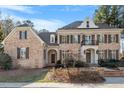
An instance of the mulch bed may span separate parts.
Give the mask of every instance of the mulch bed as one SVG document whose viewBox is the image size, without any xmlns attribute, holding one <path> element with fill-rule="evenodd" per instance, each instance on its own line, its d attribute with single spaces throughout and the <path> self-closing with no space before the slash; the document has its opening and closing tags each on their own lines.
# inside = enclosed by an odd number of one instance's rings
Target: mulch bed
<svg viewBox="0 0 124 93">
<path fill-rule="evenodd" d="M 100 73 L 96 71 L 88 70 L 81 71 L 80 69 L 72 68 L 70 69 L 52 69 L 49 74 L 50 74 L 49 77 L 50 80 L 52 80 L 60 82 L 76 83 L 101 83 L 105 81 L 104 77 L 100 75 Z"/>
</svg>

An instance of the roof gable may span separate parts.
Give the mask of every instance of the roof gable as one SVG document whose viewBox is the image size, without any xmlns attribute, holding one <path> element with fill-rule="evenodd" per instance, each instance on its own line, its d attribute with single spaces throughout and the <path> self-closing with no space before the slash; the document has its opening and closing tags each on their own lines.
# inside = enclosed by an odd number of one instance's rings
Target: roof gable
<svg viewBox="0 0 124 93">
<path fill-rule="evenodd" d="M 3 45 L 5 41 L 6 43 L 6 40 L 11 39 L 9 38 L 13 37 L 14 33 L 16 33 L 16 31 L 20 30 L 21 31 L 23 29 L 27 29 L 25 30 L 30 29 L 27 31 L 31 31 L 32 34 L 42 43 L 44 43 L 44 41 L 35 33 L 31 27 L 15 27 L 9 34 L 3 41 Z"/>
</svg>

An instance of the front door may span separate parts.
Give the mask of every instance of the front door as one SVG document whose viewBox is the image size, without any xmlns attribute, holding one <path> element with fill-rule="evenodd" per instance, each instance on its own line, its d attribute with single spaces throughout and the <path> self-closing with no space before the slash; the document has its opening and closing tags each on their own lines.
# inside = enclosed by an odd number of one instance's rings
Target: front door
<svg viewBox="0 0 124 93">
<path fill-rule="evenodd" d="M 86 54 L 86 62 L 91 63 L 91 52 L 89 50 Z"/>
<path fill-rule="evenodd" d="M 55 54 L 51 54 L 51 63 L 55 63 Z"/>
</svg>

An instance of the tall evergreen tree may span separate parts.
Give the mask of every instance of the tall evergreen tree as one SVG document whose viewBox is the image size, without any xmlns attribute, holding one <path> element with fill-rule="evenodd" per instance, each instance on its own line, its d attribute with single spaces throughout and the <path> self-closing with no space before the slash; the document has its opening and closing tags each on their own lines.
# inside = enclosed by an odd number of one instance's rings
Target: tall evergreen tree
<svg viewBox="0 0 124 93">
<path fill-rule="evenodd" d="M 100 6 L 98 9 L 98 10 L 95 11 L 95 15 L 94 19 L 95 23 L 107 23 L 109 26 L 110 22 L 110 12 L 111 6 L 103 5 L 104 6 Z"/>
<path fill-rule="evenodd" d="M 95 15 L 94 18 L 95 23 L 105 23 L 109 25 L 111 25 L 115 27 L 124 27 L 124 6 L 113 5 L 109 6 L 111 5 L 107 6 L 108 5 L 104 6 L 105 5 L 101 6 L 95 11 Z"/>
<path fill-rule="evenodd" d="M 115 5 L 114 5 L 112 6 L 111 7 L 110 20 L 110 24 L 115 26 L 116 27 L 120 26 L 119 25 L 119 19 L 118 21 L 119 15 L 119 6 Z"/>
</svg>

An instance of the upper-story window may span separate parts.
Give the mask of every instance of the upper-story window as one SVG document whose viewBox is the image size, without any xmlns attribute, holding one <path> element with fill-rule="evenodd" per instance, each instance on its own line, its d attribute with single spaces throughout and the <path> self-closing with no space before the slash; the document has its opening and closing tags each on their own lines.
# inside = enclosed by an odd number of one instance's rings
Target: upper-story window
<svg viewBox="0 0 124 93">
<path fill-rule="evenodd" d="M 86 22 L 86 27 L 89 28 L 89 21 Z"/>
<path fill-rule="evenodd" d="M 78 43 L 78 35 L 73 35 L 73 43 Z"/>
<path fill-rule="evenodd" d="M 55 43 L 55 35 L 51 34 L 53 35 L 50 35 L 50 43 Z"/>
<path fill-rule="evenodd" d="M 20 31 L 19 34 L 20 34 L 19 37 L 21 39 L 27 39 L 27 31 Z"/>
</svg>

